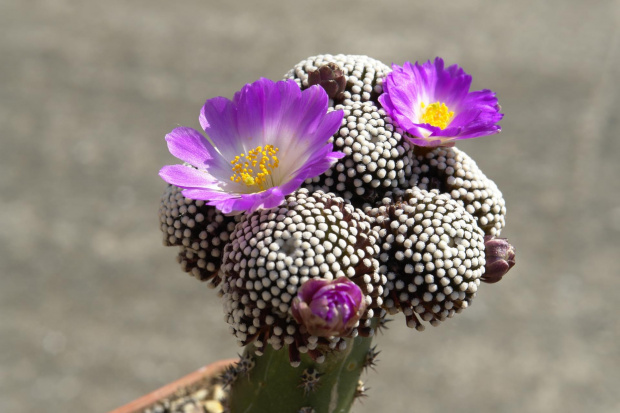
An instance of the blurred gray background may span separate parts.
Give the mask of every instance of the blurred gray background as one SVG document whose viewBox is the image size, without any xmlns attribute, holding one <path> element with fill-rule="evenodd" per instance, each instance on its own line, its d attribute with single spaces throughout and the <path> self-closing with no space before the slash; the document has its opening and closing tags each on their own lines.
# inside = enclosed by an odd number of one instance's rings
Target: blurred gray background
<svg viewBox="0 0 620 413">
<path fill-rule="evenodd" d="M 163 136 L 178 125 L 198 127 L 198 111 L 208 97 L 233 95 L 242 85 L 263 76 L 277 80 L 299 60 L 320 53 L 366 54 L 390 64 L 443 57 L 448 64 L 458 63 L 474 76 L 474 89 L 489 88 L 497 92 L 505 115 L 502 134 L 460 144 L 502 189 L 509 209 L 504 233 L 518 249 L 518 264 L 501 284 L 483 285 L 471 308 L 437 328 L 420 333 L 407 329 L 399 316 L 378 342 L 381 352 L 378 369 L 367 376 L 370 397 L 356 406 L 356 412 L 620 412 L 620 331 L 618 293 L 620 238 L 620 144 L 619 49 L 620 5 L 618 1 L 493 1 L 479 0 L 446 2 L 386 1 L 154 1 L 0 0 L 0 412 L 105 412 L 217 359 L 235 356 L 239 350 L 226 327 L 216 294 L 181 271 L 175 261 L 176 249 L 162 247 L 156 212 L 165 185 L 156 174 L 162 165 L 177 162 L 167 151 Z"/>
</svg>

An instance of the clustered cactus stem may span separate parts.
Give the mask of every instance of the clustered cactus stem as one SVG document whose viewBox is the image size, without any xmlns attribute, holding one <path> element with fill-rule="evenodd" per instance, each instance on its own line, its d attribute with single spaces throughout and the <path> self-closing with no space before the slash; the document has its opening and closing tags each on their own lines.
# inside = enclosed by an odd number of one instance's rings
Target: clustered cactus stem
<svg viewBox="0 0 620 413">
<path fill-rule="evenodd" d="M 488 89 L 470 93 L 471 77 L 456 65 L 444 68 L 443 59 L 391 67 L 365 55 L 318 55 L 299 62 L 278 82 L 263 78 L 242 88 L 231 101 L 221 97 L 207 100 L 198 118 L 209 139 L 192 128 L 178 127 L 166 136 L 170 152 L 185 164 L 164 166 L 159 174 L 169 184 L 160 206 L 160 223 L 166 246 L 178 246 L 181 268 L 217 291 L 223 303 L 225 321 L 244 351 L 238 363 L 225 370 L 220 381 L 230 390 L 229 413 L 276 412 L 305 413 L 348 413 L 354 400 L 365 395 L 366 389 L 359 377 L 363 371 L 376 368 L 378 351 L 372 344 L 373 335 L 387 328 L 387 315 L 403 314 L 407 326 L 418 331 L 437 326 L 471 306 L 483 283 L 498 283 L 515 264 L 515 249 L 500 234 L 505 225 L 506 208 L 501 192 L 468 155 L 454 146 L 460 140 L 499 133 L 502 115 L 494 93 Z"/>
</svg>

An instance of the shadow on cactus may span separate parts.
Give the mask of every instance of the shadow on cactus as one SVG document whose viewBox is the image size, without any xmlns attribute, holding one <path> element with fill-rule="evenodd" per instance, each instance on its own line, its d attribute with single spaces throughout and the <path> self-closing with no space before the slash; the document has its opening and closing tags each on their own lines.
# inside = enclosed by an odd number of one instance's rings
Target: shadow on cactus
<svg viewBox="0 0 620 413">
<path fill-rule="evenodd" d="M 376 367 L 378 350 L 372 344 L 373 335 L 389 321 L 386 316 L 402 313 L 409 327 L 421 331 L 428 325 L 436 326 L 467 308 L 477 295 L 482 282 L 499 282 L 515 263 L 514 249 L 500 234 L 505 224 L 506 207 L 500 191 L 467 154 L 453 146 L 460 140 L 499 133 L 500 108 L 491 90 L 470 91 L 471 77 L 456 65 L 445 68 L 441 58 L 422 63 L 389 66 L 363 55 L 319 55 L 300 61 L 278 82 L 262 79 L 244 86 L 231 100 L 220 97 L 207 100 L 198 120 L 207 136 L 191 128 L 176 128 L 166 138 L 170 152 L 185 163 L 163 167 L 159 175 L 169 184 L 160 206 L 160 222 L 165 245 L 180 247 L 178 258 L 183 270 L 218 290 L 230 330 L 244 350 L 238 365 L 228 368 L 221 379 L 229 392 L 226 407 L 230 412 L 349 412 L 355 399 L 365 395 L 361 372 Z"/>
</svg>

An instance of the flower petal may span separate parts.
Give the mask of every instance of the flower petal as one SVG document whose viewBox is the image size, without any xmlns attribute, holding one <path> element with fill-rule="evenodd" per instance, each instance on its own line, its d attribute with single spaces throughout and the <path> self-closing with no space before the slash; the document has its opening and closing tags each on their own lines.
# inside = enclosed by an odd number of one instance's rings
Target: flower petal
<svg viewBox="0 0 620 413">
<path fill-rule="evenodd" d="M 318 151 L 314 153 L 310 159 L 305 164 L 299 168 L 296 172 L 303 180 L 323 174 L 326 171 L 339 159 L 340 159 L 346 155 L 341 152 L 333 152 L 333 144 L 327 144 Z"/>
<path fill-rule="evenodd" d="M 293 106 L 289 109 L 287 119 L 290 117 L 291 120 L 295 119 L 296 114 L 298 122 L 297 126 L 301 139 L 315 133 L 324 116 L 326 116 L 328 105 L 328 97 L 324 89 L 316 84 L 302 91 L 301 98 L 298 102 L 298 107 Z"/>
<path fill-rule="evenodd" d="M 165 181 L 176 186 L 184 188 L 211 188 L 215 185 L 217 181 L 205 172 L 185 165 L 169 165 L 162 167 L 159 173 L 160 177 Z"/>
<path fill-rule="evenodd" d="M 212 157 L 209 151 L 211 146 L 201 133 L 192 128 L 186 127 L 178 127 L 166 135 L 166 139 L 170 153 L 177 158 L 198 168 L 203 167 Z"/>
<path fill-rule="evenodd" d="M 247 141 L 246 149 L 251 149 L 257 146 L 264 144 L 264 130 L 266 102 L 275 100 L 272 91 L 274 88 L 274 82 L 268 79 L 262 78 L 255 82 L 244 87 L 240 91 L 236 93 L 232 103 L 236 107 L 237 113 L 242 115 L 236 118 L 238 136 Z"/>
<path fill-rule="evenodd" d="M 278 130 L 273 136 L 275 145 L 279 147 L 283 152 L 288 152 L 290 147 L 294 151 L 300 152 L 299 144 L 306 149 L 312 144 L 314 135 L 323 118 L 326 114 L 328 106 L 328 100 L 327 95 L 321 87 L 316 85 L 309 88 L 301 92 L 295 83 L 296 91 L 293 87 L 294 81 L 288 81 L 287 88 L 282 90 L 283 93 L 282 97 L 285 101 L 281 109 Z M 325 142 L 329 136 L 323 141 Z"/>
<path fill-rule="evenodd" d="M 207 122 L 203 125 L 206 133 L 213 144 L 222 155 L 227 159 L 232 159 L 237 155 L 244 152 L 244 148 L 241 143 L 237 129 L 237 111 L 232 102 L 223 97 L 216 97 L 206 101 L 201 112 L 201 116 Z"/>
<path fill-rule="evenodd" d="M 458 109 L 467 96 L 471 85 L 472 77 L 464 72 L 462 69 L 455 65 L 453 65 L 446 71 L 438 73 L 437 83 L 435 86 L 434 96 L 433 100 L 443 102 L 452 110 Z"/>
<path fill-rule="evenodd" d="M 328 113 L 324 116 L 322 120 L 315 130 L 308 138 L 310 145 L 318 145 L 325 144 L 325 136 L 330 137 L 337 133 L 341 126 L 344 115 L 344 110 L 337 110 Z"/>
</svg>

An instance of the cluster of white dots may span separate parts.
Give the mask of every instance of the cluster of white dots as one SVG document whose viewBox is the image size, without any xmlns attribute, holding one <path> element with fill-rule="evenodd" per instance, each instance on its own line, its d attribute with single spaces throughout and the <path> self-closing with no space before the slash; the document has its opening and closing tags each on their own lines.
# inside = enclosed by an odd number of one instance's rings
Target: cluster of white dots
<svg viewBox="0 0 620 413">
<path fill-rule="evenodd" d="M 485 267 L 484 248 L 484 233 L 477 225 L 474 218 L 460 205 L 447 195 L 415 188 L 404 191 L 398 190 L 384 201 L 384 205 L 367 211 L 368 215 L 375 219 L 375 228 L 379 233 L 381 245 L 380 260 L 380 272 L 387 275 L 385 307 L 391 314 L 401 311 L 405 314 L 408 326 L 420 330 L 425 329 L 418 317 L 432 325 L 436 325 L 467 307 L 475 296 Z"/>
<path fill-rule="evenodd" d="M 464 152 L 456 148 L 445 148 L 439 147 L 425 154 L 414 157 L 412 161 L 413 169 L 411 183 L 422 189 L 438 189 L 441 193 L 446 193 L 463 205 L 467 211 L 477 219 L 478 226 L 488 235 L 499 236 L 502 229 L 505 225 L 506 206 L 502 194 L 495 183 L 486 177 L 477 165 L 475 161 Z"/>
<path fill-rule="evenodd" d="M 218 274 L 222 261 L 224 248 L 234 228 L 240 217 L 234 217 L 224 216 L 214 207 L 206 205 L 204 201 L 188 199 L 182 195 L 182 189 L 169 184 L 162 197 L 159 210 L 160 228 L 164 235 L 163 242 L 165 246 L 179 246 L 180 250 L 177 259 L 183 270 L 202 281 L 208 281 L 209 287 L 215 287 L 221 280 Z"/>
<path fill-rule="evenodd" d="M 319 67 L 328 63 L 336 63 L 342 70 L 347 79 L 347 85 L 342 102 L 335 102 L 350 105 L 356 102 L 361 102 L 372 101 L 377 103 L 377 98 L 383 91 L 382 83 L 386 75 L 391 72 L 391 68 L 378 60 L 362 55 L 345 55 L 343 54 L 333 55 L 325 54 L 310 57 L 298 63 L 285 75 L 284 79 L 294 79 L 302 89 L 308 88 L 308 73 L 317 70 Z"/>
<path fill-rule="evenodd" d="M 291 314 L 290 307 L 299 287 L 307 280 L 317 278 L 330 280 L 340 277 L 347 277 L 356 283 L 364 294 L 368 307 L 353 334 L 372 335 L 370 319 L 381 314 L 386 277 L 378 274 L 378 262 L 375 257 L 378 253 L 377 236 L 361 212 L 334 195 L 321 192 L 310 193 L 305 189 L 301 189 L 288 197 L 282 206 L 267 210 L 259 210 L 248 216 L 237 225 L 224 252 L 222 289 L 226 319 L 233 333 L 243 346 L 253 341 L 260 350 L 267 343 L 279 350 L 284 344 L 293 345 L 298 352 L 320 351 L 320 344 L 325 344 L 333 349 L 346 343 L 336 336 L 329 341 L 308 335 L 304 327 L 297 325 Z"/>
<path fill-rule="evenodd" d="M 344 116 L 341 127 L 333 138 L 334 149 L 344 152 L 346 156 L 337 162 L 322 175 L 305 181 L 309 188 L 321 188 L 338 194 L 358 207 L 366 203 L 381 199 L 389 189 L 406 187 L 411 178 L 412 169 L 411 165 L 412 147 L 394 126 L 383 110 L 370 103 L 357 103 L 351 106 L 336 106 L 336 109 L 344 109 Z"/>
</svg>

